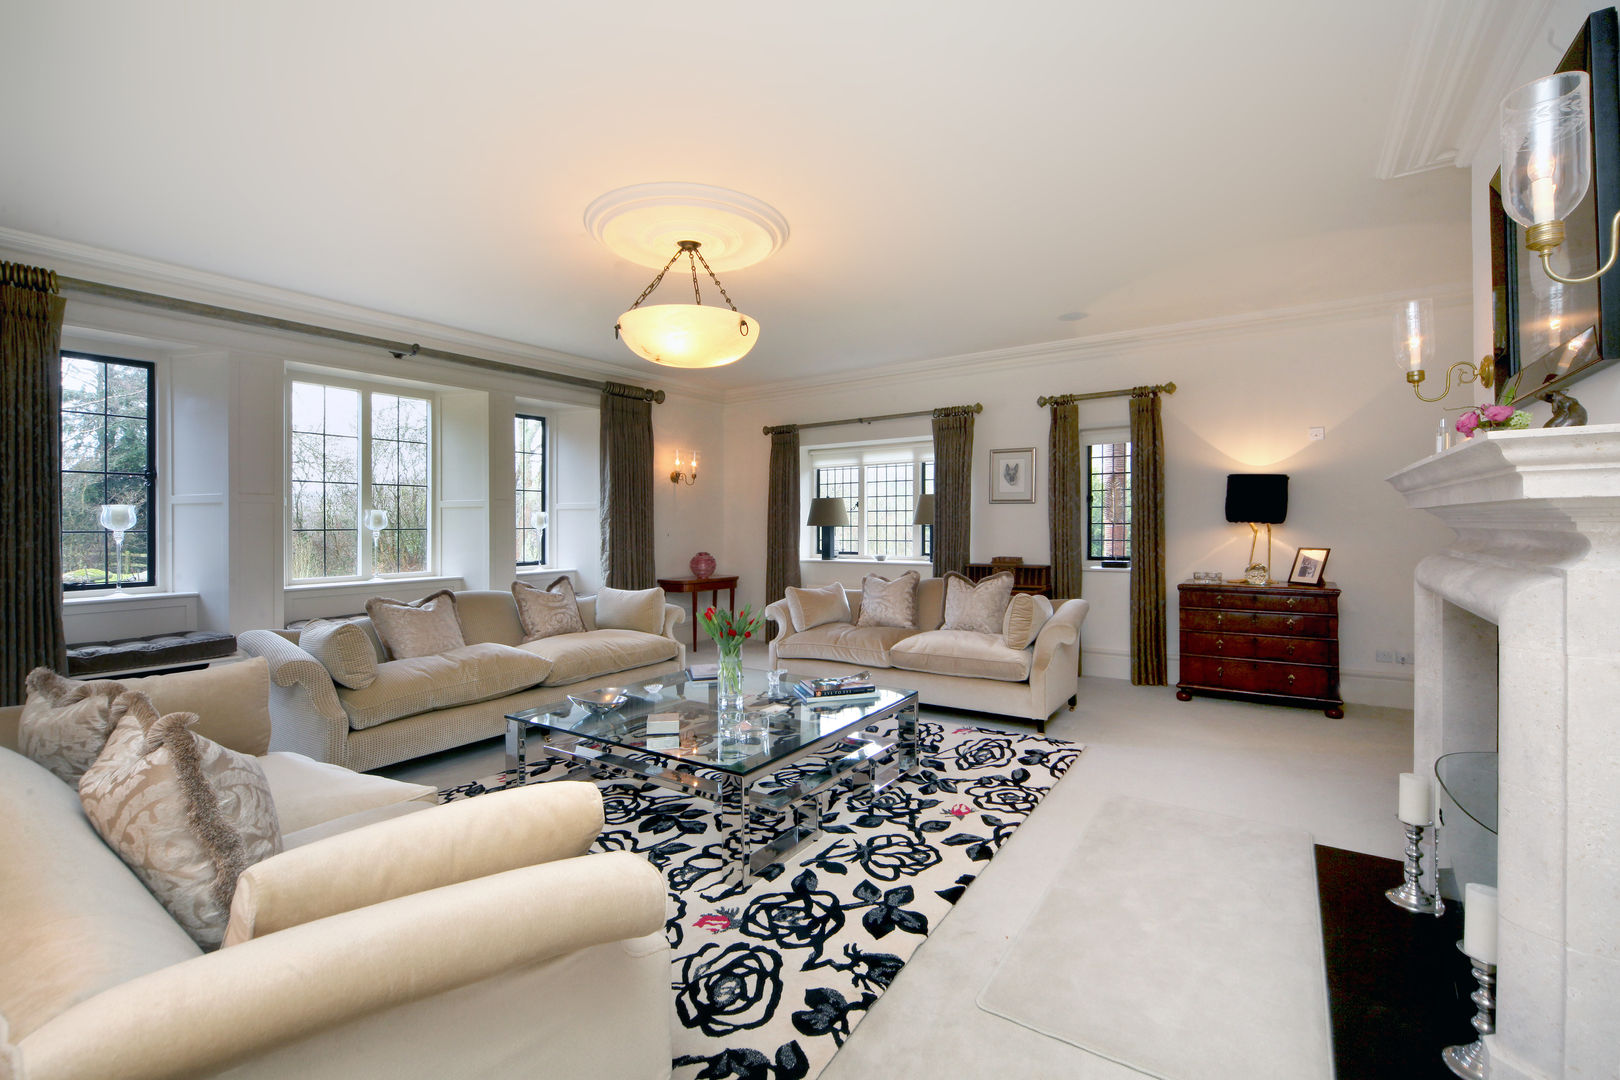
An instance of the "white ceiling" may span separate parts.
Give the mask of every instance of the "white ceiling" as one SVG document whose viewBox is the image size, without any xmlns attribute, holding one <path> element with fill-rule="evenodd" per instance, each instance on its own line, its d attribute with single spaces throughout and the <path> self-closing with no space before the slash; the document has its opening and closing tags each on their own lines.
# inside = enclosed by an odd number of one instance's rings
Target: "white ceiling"
<svg viewBox="0 0 1620 1080">
<path fill-rule="evenodd" d="M 267 4 L 7 2 L 0 42 L 0 85 L 6 104 L 0 168 L 0 225 L 625 365 L 639 364 L 612 337 L 613 322 L 652 276 L 592 241 L 581 216 L 608 189 L 649 181 L 692 181 L 740 189 L 779 208 L 792 236 L 772 259 L 721 278 L 738 305 L 761 323 L 760 345 L 740 364 L 701 375 L 719 388 L 1459 282 L 1467 276 L 1468 173 L 1448 167 L 1390 181 L 1373 178 L 1395 113 L 1408 36 L 1422 0 L 1160 0 L 1154 3 L 713 3 L 703 4 L 285 0 Z M 667 284 L 654 301 L 683 298 Z"/>
</svg>

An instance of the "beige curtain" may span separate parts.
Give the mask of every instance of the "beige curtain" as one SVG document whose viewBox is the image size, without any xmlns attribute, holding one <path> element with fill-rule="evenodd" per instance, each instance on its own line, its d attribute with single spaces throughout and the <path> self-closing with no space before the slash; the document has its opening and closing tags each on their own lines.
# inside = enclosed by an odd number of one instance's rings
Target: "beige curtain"
<svg viewBox="0 0 1620 1080">
<path fill-rule="evenodd" d="M 66 650 L 62 616 L 60 429 L 61 363 L 59 353 L 64 306 L 52 271 L 0 261 L 0 452 L 0 479 L 5 495 L 0 501 L 0 618 L 4 618 L 4 633 L 0 635 L 0 705 L 20 705 L 26 693 L 24 685 L 27 674 L 35 665 L 66 671 Z"/>
<path fill-rule="evenodd" d="M 1087 535 L 1084 451 L 1080 441 L 1078 404 L 1060 400 L 1052 404 L 1049 443 L 1049 504 L 1053 598 L 1069 599 L 1081 597 L 1083 565 L 1087 552 Z"/>
<path fill-rule="evenodd" d="M 653 440 L 650 393 L 645 388 L 607 382 L 602 393 L 600 435 L 600 492 L 601 564 L 604 585 L 622 589 L 645 589 L 655 586 L 653 504 Z"/>
<path fill-rule="evenodd" d="M 1130 404 L 1131 472 L 1131 559 L 1130 586 L 1132 683 L 1136 685 L 1164 685 L 1167 681 L 1163 432 L 1159 391 L 1151 387 L 1133 388 Z"/>
<path fill-rule="evenodd" d="M 765 600 L 770 603 L 783 598 L 786 587 L 798 587 L 801 583 L 799 558 L 802 523 L 800 510 L 799 429 L 796 424 L 770 428 L 771 454 L 769 462 L 767 503 Z M 773 636 L 777 628 L 775 623 L 767 623 L 767 632 Z"/>
<path fill-rule="evenodd" d="M 970 558 L 971 542 L 971 487 L 975 406 L 953 406 L 934 409 L 932 419 L 935 462 L 934 503 L 934 519 L 932 529 L 932 555 L 934 576 L 939 577 L 950 571 L 963 572 Z"/>
</svg>

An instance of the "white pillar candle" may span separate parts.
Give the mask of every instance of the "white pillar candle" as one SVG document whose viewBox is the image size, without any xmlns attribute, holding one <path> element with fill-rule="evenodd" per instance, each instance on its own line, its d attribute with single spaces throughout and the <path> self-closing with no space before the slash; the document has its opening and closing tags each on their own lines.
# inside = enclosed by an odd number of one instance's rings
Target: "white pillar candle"
<svg viewBox="0 0 1620 1080">
<path fill-rule="evenodd" d="M 1399 819 L 1406 824 L 1427 826 L 1433 819 L 1432 788 L 1425 778 L 1413 773 L 1401 773 L 1399 780 Z"/>
<path fill-rule="evenodd" d="M 1496 887 L 1468 882 L 1465 886 L 1464 905 L 1465 924 L 1464 929 L 1463 950 L 1465 954 L 1476 960 L 1493 965 L 1497 964 L 1498 895 Z"/>
</svg>

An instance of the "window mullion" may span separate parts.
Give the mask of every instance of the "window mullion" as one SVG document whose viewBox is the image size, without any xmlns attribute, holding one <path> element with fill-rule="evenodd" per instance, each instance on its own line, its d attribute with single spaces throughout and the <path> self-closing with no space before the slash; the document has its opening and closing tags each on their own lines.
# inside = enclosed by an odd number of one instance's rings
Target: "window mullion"
<svg viewBox="0 0 1620 1080">
<path fill-rule="evenodd" d="M 360 578 L 367 579 L 377 576 L 374 555 L 367 531 L 364 527 L 365 511 L 372 502 L 371 493 L 371 415 L 371 391 L 362 388 L 359 392 L 358 441 L 358 450 L 356 525 L 356 539 L 359 556 L 357 563 Z"/>
</svg>

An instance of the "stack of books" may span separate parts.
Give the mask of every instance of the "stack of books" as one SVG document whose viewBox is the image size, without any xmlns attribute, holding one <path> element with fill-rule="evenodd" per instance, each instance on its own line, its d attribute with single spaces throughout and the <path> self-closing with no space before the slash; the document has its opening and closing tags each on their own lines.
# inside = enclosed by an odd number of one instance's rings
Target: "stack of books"
<svg viewBox="0 0 1620 1080">
<path fill-rule="evenodd" d="M 822 706 L 839 707 L 848 704 L 872 700 L 877 696 L 875 685 L 863 680 L 850 679 L 833 682 L 805 680 L 793 685 L 793 693 L 803 703 Z"/>
</svg>

